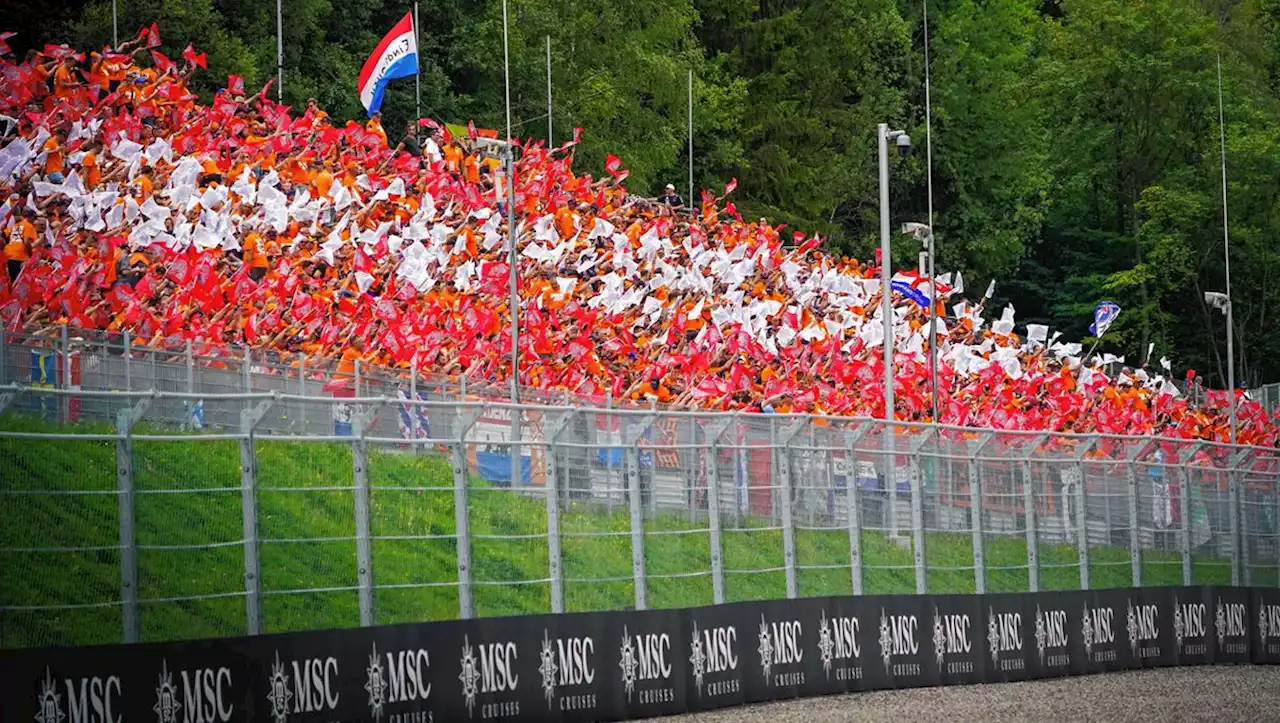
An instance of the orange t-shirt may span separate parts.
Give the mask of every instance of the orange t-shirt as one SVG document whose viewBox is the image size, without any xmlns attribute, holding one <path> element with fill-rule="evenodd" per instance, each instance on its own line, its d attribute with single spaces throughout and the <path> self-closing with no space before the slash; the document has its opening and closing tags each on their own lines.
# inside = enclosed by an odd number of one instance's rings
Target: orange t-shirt
<svg viewBox="0 0 1280 723">
<path fill-rule="evenodd" d="M 85 183 L 91 189 L 96 188 L 101 182 L 101 170 L 96 155 L 92 152 L 87 152 L 82 159 L 81 163 L 85 176 Z"/>
<path fill-rule="evenodd" d="M 4 247 L 4 255 L 6 260 L 19 261 L 27 261 L 29 257 L 28 245 L 36 239 L 36 229 L 28 220 L 22 219 L 10 226 L 7 236 L 7 241 Z"/>
<path fill-rule="evenodd" d="M 46 142 L 43 148 L 47 153 L 45 163 L 45 174 L 60 173 L 64 172 L 64 159 L 63 152 L 58 142 L 55 138 L 49 138 Z"/>
</svg>

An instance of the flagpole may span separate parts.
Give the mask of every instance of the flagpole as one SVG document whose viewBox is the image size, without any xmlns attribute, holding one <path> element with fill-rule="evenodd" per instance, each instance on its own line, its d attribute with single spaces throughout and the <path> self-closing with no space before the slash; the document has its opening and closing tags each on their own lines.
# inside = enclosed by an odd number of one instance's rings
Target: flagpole
<svg viewBox="0 0 1280 723">
<path fill-rule="evenodd" d="M 118 34 L 118 25 L 117 0 L 112 0 L 112 49 L 114 50 L 119 47 Z"/>
<path fill-rule="evenodd" d="M 689 198 L 687 204 L 688 209 L 693 209 L 694 199 L 693 152 L 693 73 L 691 68 L 688 72 L 688 178 Z"/>
<path fill-rule="evenodd" d="M 282 102 L 283 98 L 283 58 L 282 25 L 281 0 L 276 0 L 277 40 L 277 88 L 278 100 Z"/>
<path fill-rule="evenodd" d="M 936 425 L 939 421 L 939 387 L 937 357 L 937 296 L 935 274 L 935 246 L 932 173 L 931 113 L 929 34 L 927 7 L 928 0 L 923 0 L 924 59 L 926 114 L 926 155 L 928 210 L 928 273 L 930 284 L 929 344 L 931 388 L 931 408 L 932 420 Z"/>
<path fill-rule="evenodd" d="M 507 0 L 502 1 L 503 22 L 504 75 L 505 95 L 507 174 L 508 192 L 506 200 L 507 208 L 509 259 L 509 292 L 511 351 L 511 375 L 510 400 L 513 405 L 519 403 L 519 316 L 517 238 L 514 209 L 515 202 L 514 191 L 515 159 L 512 138 L 510 88 Z M 519 408 L 512 408 L 511 486 L 515 487 L 521 477 L 521 457 L 519 450 L 521 416 Z"/>
<path fill-rule="evenodd" d="M 420 62 L 418 62 L 418 72 L 415 73 L 415 133 L 416 135 L 417 121 L 421 118 L 420 69 Z M 415 0 L 413 12 L 413 27 L 415 48 L 420 54 L 419 42 L 419 3 Z"/>
<path fill-rule="evenodd" d="M 547 142 L 547 147 L 549 151 L 553 144 L 552 91 L 551 48 L 551 40 L 549 34 L 546 37 L 546 57 L 547 79 L 547 105 L 548 109 L 547 118 L 548 131 Z"/>
<path fill-rule="evenodd" d="M 1217 59 L 1221 166 L 1223 211 L 1223 228 L 1225 279 L 1227 302 L 1226 312 L 1227 326 L 1227 375 L 1230 423 L 1229 432 L 1229 442 L 1234 445 L 1237 441 L 1237 410 L 1235 386 L 1233 302 L 1231 294 L 1231 280 L 1229 246 L 1225 133 L 1221 62 L 1220 52 Z"/>
</svg>

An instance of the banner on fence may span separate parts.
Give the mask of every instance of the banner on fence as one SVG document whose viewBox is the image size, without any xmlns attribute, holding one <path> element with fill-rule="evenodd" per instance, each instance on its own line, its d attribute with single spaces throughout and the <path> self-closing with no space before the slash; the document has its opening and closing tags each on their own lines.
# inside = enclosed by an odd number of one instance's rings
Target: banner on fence
<svg viewBox="0 0 1280 723">
<path fill-rule="evenodd" d="M 130 720 L 187 721 L 579 721 L 628 719 L 825 694 L 938 685 L 1011 681 L 1164 666 L 1222 663 L 1280 663 L 1280 590 L 1220 587 L 1165 587 L 1025 594 L 826 597 L 737 603 L 680 610 L 603 612 L 415 624 L 131 646 L 0 652 L 0 679 L 6 681 L 0 719 L 50 721 Z"/>
</svg>

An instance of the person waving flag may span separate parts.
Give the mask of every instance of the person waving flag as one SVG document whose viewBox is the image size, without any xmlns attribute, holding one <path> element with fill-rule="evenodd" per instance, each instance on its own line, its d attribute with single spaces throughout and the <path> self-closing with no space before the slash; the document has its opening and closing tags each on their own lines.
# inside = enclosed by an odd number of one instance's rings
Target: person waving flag
<svg viewBox="0 0 1280 723">
<path fill-rule="evenodd" d="M 407 13 L 380 42 L 363 66 L 358 78 L 357 87 L 362 104 L 370 116 L 380 109 L 386 84 L 392 79 L 417 75 L 418 69 L 416 34 L 411 13 Z"/>
</svg>

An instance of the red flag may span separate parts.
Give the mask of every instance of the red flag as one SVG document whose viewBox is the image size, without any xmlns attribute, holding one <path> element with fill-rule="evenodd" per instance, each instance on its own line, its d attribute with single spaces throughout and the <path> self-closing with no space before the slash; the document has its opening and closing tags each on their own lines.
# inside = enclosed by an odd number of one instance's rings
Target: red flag
<svg viewBox="0 0 1280 723">
<path fill-rule="evenodd" d="M 160 35 L 158 28 L 158 23 L 154 23 L 148 28 L 144 28 L 140 35 L 141 36 L 145 35 L 146 39 L 146 47 L 149 48 L 157 47 L 161 45 Z"/>
<path fill-rule="evenodd" d="M 428 127 L 439 130 L 440 126 L 437 122 L 430 118 L 419 118 L 417 124 L 420 127 Z"/>
<path fill-rule="evenodd" d="M 12 37 L 17 34 L 13 32 L 4 32 L 0 34 L 0 55 L 6 55 L 12 52 L 10 47 L 6 42 L 8 38 Z"/>
<path fill-rule="evenodd" d="M 582 127 L 575 127 L 574 130 L 572 144 L 576 145 L 580 143 L 582 131 Z"/>
<path fill-rule="evenodd" d="M 233 95 L 243 95 L 245 91 L 244 78 L 233 74 L 228 76 L 227 83 L 227 91 Z"/>
<path fill-rule="evenodd" d="M 197 54 L 194 49 L 193 45 L 189 43 L 187 47 L 182 53 L 183 59 L 194 65 L 197 65 L 203 69 L 207 69 L 207 53 L 201 53 Z"/>
<path fill-rule="evenodd" d="M 174 68 L 174 63 L 163 54 L 151 49 L 150 54 L 152 58 L 154 67 L 162 73 L 166 72 Z"/>
<path fill-rule="evenodd" d="M 469 138 L 474 140 L 477 136 L 477 131 L 473 121 L 468 121 L 467 129 Z"/>
<path fill-rule="evenodd" d="M 732 177 L 731 180 L 725 187 L 724 194 L 722 195 L 727 196 L 735 190 L 738 184 L 737 179 Z"/>
</svg>

